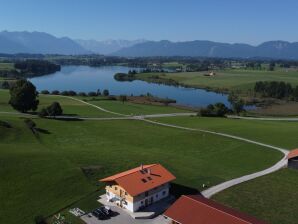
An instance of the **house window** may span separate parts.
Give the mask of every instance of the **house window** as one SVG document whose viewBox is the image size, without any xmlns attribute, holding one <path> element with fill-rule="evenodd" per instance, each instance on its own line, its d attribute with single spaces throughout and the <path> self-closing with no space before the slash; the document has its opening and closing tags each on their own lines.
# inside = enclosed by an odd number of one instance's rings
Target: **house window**
<svg viewBox="0 0 298 224">
<path fill-rule="evenodd" d="M 126 195 L 128 195 L 126 191 L 125 194 Z"/>
<path fill-rule="evenodd" d="M 147 180 L 143 178 L 142 181 L 144 183 L 148 182 L 147 181 Z"/>
<path fill-rule="evenodd" d="M 156 198 L 158 198 L 158 194 L 157 193 Z"/>
<path fill-rule="evenodd" d="M 114 189 L 117 190 L 118 189 L 115 185 Z"/>
<path fill-rule="evenodd" d="M 150 176 L 146 178 L 149 180 L 153 180 L 152 179 Z"/>
<path fill-rule="evenodd" d="M 149 193 L 148 190 L 146 193 L 145 191 L 145 196 L 147 197 Z"/>
<path fill-rule="evenodd" d="M 143 201 L 141 201 L 141 204 L 143 204 Z"/>
<path fill-rule="evenodd" d="M 166 193 L 166 191 L 163 191 L 162 194 L 165 195 Z"/>
</svg>

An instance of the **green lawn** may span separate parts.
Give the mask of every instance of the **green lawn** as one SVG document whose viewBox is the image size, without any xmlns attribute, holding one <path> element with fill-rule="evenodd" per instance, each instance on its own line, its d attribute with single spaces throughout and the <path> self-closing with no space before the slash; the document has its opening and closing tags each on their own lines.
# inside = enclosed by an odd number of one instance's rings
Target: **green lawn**
<svg viewBox="0 0 298 224">
<path fill-rule="evenodd" d="M 9 71 L 14 69 L 14 64 L 12 63 L 0 63 L 0 71 Z"/>
<path fill-rule="evenodd" d="M 298 184 L 298 170 L 284 169 L 277 172 L 233 187 L 215 195 L 213 199 L 239 210 L 245 211 L 247 213 L 264 220 L 272 224 L 297 224 L 298 196 L 297 186 Z"/>
<path fill-rule="evenodd" d="M 147 105 L 143 104 L 139 104 L 127 102 L 121 103 L 123 102 L 118 101 L 104 100 L 91 101 L 93 100 L 89 101 L 88 102 L 99 106 L 111 111 L 127 115 L 139 115 L 154 114 L 171 113 L 175 113 L 192 112 L 185 110 L 181 109 L 170 106 Z"/>
<path fill-rule="evenodd" d="M 1 213 L 0 222 L 14 224 L 22 223 L 27 224 L 32 223 L 33 217 L 37 215 L 50 215 L 96 190 L 101 186 L 96 186 L 96 180 L 105 176 L 143 164 L 150 163 L 161 163 L 177 176 L 176 183 L 190 187 L 200 189 L 204 182 L 210 186 L 241 175 L 261 170 L 271 165 L 281 158 L 281 154 L 275 151 L 254 145 L 221 137 L 152 125 L 141 121 L 62 121 L 43 119 L 35 119 L 37 126 L 43 130 L 36 138 L 24 124 L 21 118 L 14 118 L 7 115 L 0 115 L 0 119 L 9 122 L 14 128 L 0 127 L 0 173 L 1 177 L 0 182 L 0 209 Z M 91 169 L 91 174 L 85 176 L 82 170 Z M 94 199 L 90 199 L 90 203 L 94 204 Z"/>
<path fill-rule="evenodd" d="M 132 115 L 151 114 L 170 113 L 187 112 L 191 112 L 186 110 L 180 109 L 170 106 L 164 106 L 150 105 L 138 104 L 127 102 L 123 103 L 119 101 L 107 100 L 102 97 L 76 97 L 82 100 L 86 100 L 86 102 L 100 106 L 108 110 L 119 113 L 129 115 L 134 114 Z M 64 114 L 69 115 L 73 115 L 93 117 L 113 117 L 118 116 L 100 110 L 96 108 L 78 101 L 64 97 L 59 96 L 45 95 L 40 94 L 39 97 L 40 103 L 38 109 L 39 110 L 44 107 L 49 106 L 52 102 L 56 101 L 60 103 L 63 109 Z M 8 104 L 9 98 L 9 92 L 6 90 L 0 90 L 0 111 L 10 112 L 14 112 L 13 108 Z"/>
<path fill-rule="evenodd" d="M 298 140 L 297 136 L 298 130 L 298 122 L 272 121 L 260 121 L 232 119 L 220 118 L 214 118 L 198 117 L 171 117 L 154 119 L 165 123 L 176 124 L 182 126 L 188 127 L 199 128 L 231 134 L 238 136 L 247 138 L 253 140 L 259 141 L 263 143 L 272 144 L 275 146 L 283 147 L 290 150 L 298 147 Z"/>
<path fill-rule="evenodd" d="M 159 75 L 160 78 L 167 79 L 172 79 L 184 85 L 201 88 L 224 91 L 227 90 L 235 90 L 246 91 L 254 88 L 255 82 L 260 81 L 282 81 L 290 83 L 294 85 L 298 85 L 298 72 L 292 71 L 288 72 L 284 71 L 269 71 L 247 70 L 225 70 L 217 72 L 216 71 L 216 75 L 211 77 L 207 76 L 203 76 L 209 72 L 192 72 L 170 73 L 164 73 L 164 75 L 160 75 L 163 73 L 146 73 L 137 75 L 138 79 L 150 81 L 150 76 L 154 76 Z"/>
</svg>

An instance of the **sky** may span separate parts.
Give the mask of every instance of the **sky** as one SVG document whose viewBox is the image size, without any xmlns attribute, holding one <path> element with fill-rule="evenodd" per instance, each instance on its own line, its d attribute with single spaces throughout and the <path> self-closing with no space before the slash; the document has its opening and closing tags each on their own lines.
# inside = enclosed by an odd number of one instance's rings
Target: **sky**
<svg viewBox="0 0 298 224">
<path fill-rule="evenodd" d="M 256 45 L 265 41 L 273 40 L 298 41 L 298 0 L 293 0 L 0 0 L 0 30 L 17 31 L 37 31 L 50 33 L 58 37 L 66 36 L 76 39 L 93 39 L 97 40 L 116 39 L 125 39 L 132 40 L 136 39 L 180 41 L 199 40 L 207 40 L 231 43 L 245 43 Z"/>
</svg>

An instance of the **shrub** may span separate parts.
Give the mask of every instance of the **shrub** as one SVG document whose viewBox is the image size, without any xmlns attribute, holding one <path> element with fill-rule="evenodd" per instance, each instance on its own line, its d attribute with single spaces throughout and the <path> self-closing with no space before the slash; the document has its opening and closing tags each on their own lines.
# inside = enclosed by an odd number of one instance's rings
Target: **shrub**
<svg viewBox="0 0 298 224">
<path fill-rule="evenodd" d="M 94 91 L 90 92 L 89 91 L 88 96 L 97 96 L 96 92 L 92 92 Z"/>
<path fill-rule="evenodd" d="M 40 118 L 41 117 L 52 116 L 56 117 L 54 116 L 59 116 L 63 114 L 63 111 L 61 106 L 58 102 L 54 102 L 49 106 L 47 107 L 42 109 L 39 113 Z"/>
<path fill-rule="evenodd" d="M 63 114 L 63 111 L 61 105 L 60 106 L 59 102 L 53 102 L 47 109 L 48 112 L 50 116 L 59 116 Z"/>
<path fill-rule="evenodd" d="M 229 108 L 228 108 L 224 105 L 226 104 L 220 103 L 213 104 L 215 105 L 209 104 L 206 108 L 202 108 L 199 112 L 198 115 L 202 116 L 211 117 L 223 117 L 230 111 Z"/>
<path fill-rule="evenodd" d="M 43 90 L 42 89 L 41 94 L 48 94 L 51 93 L 47 90 Z"/>
<path fill-rule="evenodd" d="M 69 92 L 68 90 L 68 95 L 71 96 L 76 96 L 77 94 L 75 91 L 71 90 Z"/>
<path fill-rule="evenodd" d="M 103 95 L 105 96 L 109 96 L 109 90 L 105 89 L 104 91 L 103 89 Z"/>
<path fill-rule="evenodd" d="M 67 91 L 62 91 L 60 94 L 64 96 L 68 96 L 69 94 L 69 92 Z"/>
<path fill-rule="evenodd" d="M 55 90 L 50 93 L 53 95 L 59 95 L 61 93 L 57 90 Z"/>
<path fill-rule="evenodd" d="M 84 92 L 79 92 L 78 95 L 84 97 L 88 95 Z"/>
</svg>

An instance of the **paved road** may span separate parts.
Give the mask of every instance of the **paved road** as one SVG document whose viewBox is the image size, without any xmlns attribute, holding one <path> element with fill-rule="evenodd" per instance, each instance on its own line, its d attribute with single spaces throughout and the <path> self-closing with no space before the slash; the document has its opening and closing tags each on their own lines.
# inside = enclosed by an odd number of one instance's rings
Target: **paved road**
<svg viewBox="0 0 298 224">
<path fill-rule="evenodd" d="M 220 184 L 207 189 L 207 190 L 202 191 L 201 194 L 206 197 L 209 198 L 215 194 L 220 192 L 235 185 L 263 176 L 274 172 L 286 166 L 287 162 L 286 157 L 288 153 L 288 150 L 282 148 L 267 144 L 262 143 L 244 138 L 232 135 L 222 133 L 218 132 L 210 131 L 202 129 L 198 129 L 185 127 L 169 124 L 167 124 L 150 120 L 142 119 L 145 121 L 154 124 L 158 125 L 163 126 L 180 129 L 192 131 L 197 131 L 212 134 L 221 136 L 234 139 L 237 140 L 246 142 L 277 150 L 284 154 L 284 157 L 274 165 L 273 166 L 261 171 L 234 179 L 224 182 Z"/>
<path fill-rule="evenodd" d="M 298 118 L 296 117 L 286 118 L 288 117 L 247 117 L 231 115 L 228 115 L 227 118 L 234 119 L 252 120 L 271 121 L 293 121 L 297 122 L 298 120 Z"/>
</svg>

